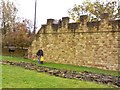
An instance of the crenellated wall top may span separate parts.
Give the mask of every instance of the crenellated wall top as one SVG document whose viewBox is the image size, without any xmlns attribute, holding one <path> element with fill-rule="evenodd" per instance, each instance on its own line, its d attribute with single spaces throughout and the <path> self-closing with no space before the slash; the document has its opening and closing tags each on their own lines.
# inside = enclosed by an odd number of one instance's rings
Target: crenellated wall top
<svg viewBox="0 0 120 90">
<path fill-rule="evenodd" d="M 69 17 L 62 17 L 62 20 L 60 20 L 56 23 L 54 23 L 54 19 L 47 19 L 47 23 L 44 25 L 42 25 L 38 33 L 56 33 L 60 32 L 58 33 L 63 32 L 74 32 L 72 31 L 77 32 L 91 32 L 106 31 L 119 31 L 119 28 L 120 26 L 118 25 L 120 21 L 120 19 L 116 20 L 111 20 L 109 19 L 109 15 L 108 13 L 104 13 L 101 15 L 101 19 L 100 21 L 88 22 L 88 17 L 89 16 L 85 15 L 80 16 L 80 22 L 73 23 L 69 23 Z"/>
</svg>

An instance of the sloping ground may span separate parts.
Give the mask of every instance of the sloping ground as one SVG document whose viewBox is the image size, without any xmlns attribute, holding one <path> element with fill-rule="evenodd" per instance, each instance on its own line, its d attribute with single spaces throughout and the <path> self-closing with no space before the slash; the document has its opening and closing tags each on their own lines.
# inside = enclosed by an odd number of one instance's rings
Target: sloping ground
<svg viewBox="0 0 120 90">
<path fill-rule="evenodd" d="M 118 87 L 120 87 L 120 76 L 114 76 L 102 74 L 98 74 L 90 72 L 85 72 L 87 71 L 83 72 L 79 72 L 68 70 L 62 70 L 54 68 L 47 67 L 43 66 L 37 66 L 36 64 L 24 62 L 18 62 L 6 61 L 2 61 L 2 65 L 3 64 L 13 65 L 23 67 L 26 69 L 39 71 L 37 72 L 44 72 L 48 74 L 60 77 L 72 79 L 76 79 L 80 80 L 91 81 L 99 83 L 108 84 L 114 85 Z"/>
<path fill-rule="evenodd" d="M 115 76 L 120 76 L 120 73 L 117 71 L 106 70 L 95 68 L 82 66 L 78 66 L 70 64 L 63 64 L 59 63 L 47 62 L 49 61 L 45 60 L 44 64 L 38 64 L 38 61 L 37 60 L 27 59 L 19 57 L 4 56 L 1 57 L 0 55 L 1 60 L 6 60 L 14 62 L 27 62 L 36 64 L 38 66 L 44 66 L 54 68 L 65 70 L 70 70 L 80 72 L 86 71 L 100 74 L 103 74 Z"/>
<path fill-rule="evenodd" d="M 71 89 L 72 88 L 79 90 L 85 90 L 82 88 L 86 88 L 84 89 L 86 90 L 87 87 L 88 89 L 89 90 L 93 90 L 95 88 L 102 88 L 102 90 L 103 90 L 104 87 L 105 89 L 106 90 L 106 88 L 111 89 L 109 88 L 114 89 L 114 87 L 110 86 L 112 85 L 98 84 L 94 82 L 92 82 L 77 80 L 64 78 L 58 77 L 44 73 L 38 72 L 34 70 L 31 70 L 25 69 L 21 67 L 10 65 L 2 65 L 0 63 L 0 66 L 2 66 L 2 90 L 44 90 L 45 89 L 50 90 L 48 89 L 54 90 L 54 88 L 61 90 L 62 89 L 67 88 L 67 90 Z M 115 89 L 116 90 L 120 89 L 119 88 L 115 88 Z M 42 88 L 44 89 L 41 89 Z"/>
</svg>

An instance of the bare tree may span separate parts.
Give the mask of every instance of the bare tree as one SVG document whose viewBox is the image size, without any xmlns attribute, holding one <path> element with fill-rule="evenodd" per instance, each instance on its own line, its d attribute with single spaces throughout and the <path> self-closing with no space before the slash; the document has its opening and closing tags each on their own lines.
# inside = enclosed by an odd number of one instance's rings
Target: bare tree
<svg viewBox="0 0 120 90">
<path fill-rule="evenodd" d="M 4 1 L 6 0 L 2 0 L 1 3 L 0 7 L 1 9 L 0 8 L 1 14 L 1 29 L 2 27 L 1 31 L 2 29 L 2 34 L 6 34 L 7 32 L 11 32 L 12 31 L 13 32 L 14 31 L 14 27 L 16 18 L 16 15 L 18 10 L 14 4 L 15 3 L 8 1 L 10 0 Z"/>
</svg>

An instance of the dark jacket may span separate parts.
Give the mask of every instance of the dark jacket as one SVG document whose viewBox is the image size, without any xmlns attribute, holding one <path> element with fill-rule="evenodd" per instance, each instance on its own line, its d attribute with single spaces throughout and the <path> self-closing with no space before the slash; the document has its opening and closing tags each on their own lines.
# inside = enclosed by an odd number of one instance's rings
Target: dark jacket
<svg viewBox="0 0 120 90">
<path fill-rule="evenodd" d="M 37 51 L 39 52 L 35 53 L 39 56 L 43 56 L 43 51 L 41 49 Z"/>
</svg>

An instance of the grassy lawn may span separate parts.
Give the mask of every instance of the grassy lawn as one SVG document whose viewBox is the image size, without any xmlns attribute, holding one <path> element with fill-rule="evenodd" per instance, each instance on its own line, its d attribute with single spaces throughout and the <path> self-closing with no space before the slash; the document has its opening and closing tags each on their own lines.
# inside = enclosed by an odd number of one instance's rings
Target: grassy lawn
<svg viewBox="0 0 120 90">
<path fill-rule="evenodd" d="M 79 71 L 80 72 L 84 71 L 88 71 L 96 73 L 100 73 L 110 75 L 118 76 L 118 72 L 117 71 L 113 71 L 100 69 L 87 67 L 82 66 L 78 66 L 65 64 L 57 64 L 49 62 L 46 62 L 41 66 L 45 66 L 55 68 L 61 69 L 72 70 Z M 16 57 L 2 56 L 2 60 L 8 60 L 18 62 L 29 62 L 34 63 L 38 65 L 39 65 L 37 61 L 38 60 L 33 60 L 27 59 Z"/>
<path fill-rule="evenodd" d="M 111 88 L 111 86 L 101 84 L 97 84 L 93 82 L 89 82 L 76 80 L 63 78 L 52 76 L 49 75 L 44 73 L 39 73 L 35 71 L 29 70 L 24 69 L 20 67 L 7 65 L 2 65 L 2 87 L 5 88 Z"/>
</svg>

